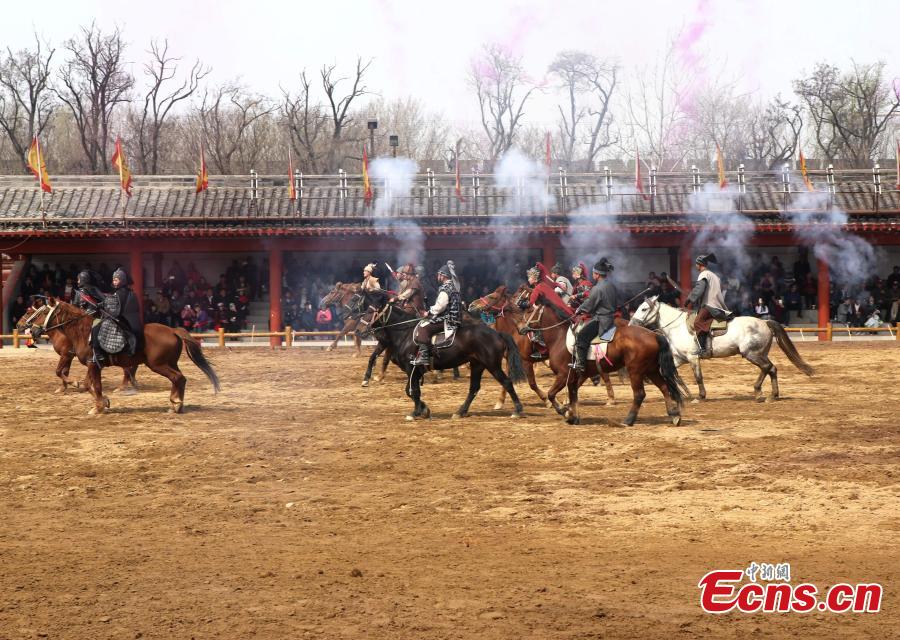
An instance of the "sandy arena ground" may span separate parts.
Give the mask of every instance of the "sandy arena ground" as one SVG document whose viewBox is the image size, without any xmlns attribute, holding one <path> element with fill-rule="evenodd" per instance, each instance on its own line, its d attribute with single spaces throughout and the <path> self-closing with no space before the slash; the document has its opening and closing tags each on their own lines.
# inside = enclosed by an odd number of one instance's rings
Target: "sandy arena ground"
<svg viewBox="0 0 900 640">
<path fill-rule="evenodd" d="M 705 364 L 710 401 L 686 407 L 684 427 L 668 427 L 660 393 L 651 389 L 636 428 L 608 427 L 603 416 L 624 417 L 631 389 L 616 383 L 620 405 L 606 409 L 601 388 L 584 390 L 583 426 L 569 427 L 521 385 L 529 417 L 516 421 L 491 409 L 500 388 L 487 378 L 468 420 L 449 421 L 468 385 L 448 379 L 424 390 L 437 418 L 408 424 L 402 376 L 394 367 L 384 383 L 360 389 L 363 361 L 342 353 L 206 349 L 225 386 L 217 397 L 201 373 L 182 356 L 189 380 L 185 415 L 167 415 L 168 382 L 141 368 L 142 393 L 129 398 L 111 394 L 112 413 L 88 418 L 89 398 L 82 394 L 52 395 L 55 353 L 0 350 L 0 638 L 536 638 L 627 638 L 898 637 L 900 568 L 900 394 L 897 383 L 900 343 L 800 344 L 799 349 L 820 374 L 809 380 L 776 353 L 784 400 L 759 405 L 750 395 L 757 369 L 738 359 Z M 742 568 L 752 562 L 791 563 L 793 584 L 809 580 L 823 589 L 837 582 L 880 582 L 886 590 L 879 614 L 707 615 L 700 610 L 697 582 L 708 570 Z M 104 376 L 109 384 L 120 377 L 115 369 Z"/>
</svg>

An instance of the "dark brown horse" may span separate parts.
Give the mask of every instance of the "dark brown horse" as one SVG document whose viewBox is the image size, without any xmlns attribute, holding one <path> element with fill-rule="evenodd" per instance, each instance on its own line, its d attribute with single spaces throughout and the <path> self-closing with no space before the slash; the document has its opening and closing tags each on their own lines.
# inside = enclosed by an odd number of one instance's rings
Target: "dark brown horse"
<svg viewBox="0 0 900 640">
<path fill-rule="evenodd" d="M 486 369 L 496 379 L 512 398 L 515 408 L 512 418 L 523 416 L 523 408 L 512 383 L 523 380 L 525 375 L 518 350 L 511 336 L 492 330 L 482 323 L 465 323 L 457 328 L 449 346 L 434 349 L 433 365 L 434 369 L 447 369 L 468 363 L 470 367 L 470 381 L 469 392 L 464 402 L 454 414 L 454 418 L 467 417 L 470 406 L 480 388 L 482 375 Z M 430 408 L 421 400 L 421 385 L 425 370 L 423 366 L 413 366 L 409 363 L 419 349 L 413 340 L 415 325 L 422 320 L 418 315 L 405 312 L 398 304 L 386 303 L 386 295 L 366 294 L 367 313 L 364 321 L 369 330 L 390 349 L 392 361 L 407 374 L 406 394 L 415 402 L 413 412 L 407 416 L 408 421 L 419 417 L 428 418 L 431 414 Z M 509 362 L 509 377 L 502 369 L 504 356 Z"/>
<path fill-rule="evenodd" d="M 559 414 L 564 416 L 569 424 L 579 424 L 578 389 L 586 379 L 602 371 L 614 371 L 623 367 L 627 369 L 634 396 L 632 406 L 623 422 L 627 427 L 633 425 L 645 397 L 644 378 L 648 379 L 660 389 L 666 402 L 667 413 L 675 426 L 681 423 L 680 409 L 683 403 L 682 390 L 679 386 L 680 379 L 675 368 L 671 349 L 666 338 L 641 327 L 629 326 L 625 320 L 616 320 L 617 331 L 614 338 L 608 345 L 606 358 L 600 361 L 588 360 L 585 372 L 580 374 L 568 366 L 573 358 L 566 345 L 567 334 L 570 324 L 569 318 L 560 318 L 550 305 L 542 311 L 541 305 L 536 305 L 520 327 L 520 331 L 540 329 L 549 350 L 551 366 L 558 375 L 547 396 Z M 563 407 L 555 398 L 564 386 L 568 388 L 569 404 Z"/>
<path fill-rule="evenodd" d="M 29 307 L 26 313 L 17 323 L 16 327 L 21 333 L 28 329 L 34 337 L 35 331 L 46 336 L 55 351 L 60 357 L 56 369 L 56 376 L 61 380 L 61 385 L 53 393 L 64 393 L 70 384 L 78 391 L 85 392 L 89 391 L 89 378 L 86 371 L 84 381 L 72 381 L 69 376 L 72 362 L 77 357 L 82 365 L 87 366 L 87 362 L 84 353 L 77 353 L 71 341 L 64 332 L 57 328 L 46 329 L 46 327 L 34 324 L 41 307 Z M 123 368 L 123 379 L 117 390 L 123 392 L 136 392 L 137 388 L 135 377 L 137 366 L 130 369 Z M 40 317 L 45 318 L 47 314 L 42 312 Z"/>
<path fill-rule="evenodd" d="M 151 323 L 144 326 L 143 343 L 135 355 L 117 354 L 110 355 L 110 363 L 115 366 L 130 368 L 143 364 L 155 372 L 169 379 L 172 384 L 170 395 L 171 412 L 182 413 L 186 379 L 177 366 L 183 347 L 192 362 L 206 374 L 216 393 L 220 388 L 218 377 L 204 355 L 199 341 L 182 328 L 171 328 L 161 324 Z M 101 369 L 93 361 L 93 353 L 89 340 L 94 317 L 74 306 L 51 297 L 34 323 L 39 319 L 48 330 L 61 330 L 71 342 L 76 352 L 87 362 L 90 388 L 96 405 L 88 412 L 92 414 L 103 413 L 109 406 L 109 401 L 102 393 Z"/>
</svg>

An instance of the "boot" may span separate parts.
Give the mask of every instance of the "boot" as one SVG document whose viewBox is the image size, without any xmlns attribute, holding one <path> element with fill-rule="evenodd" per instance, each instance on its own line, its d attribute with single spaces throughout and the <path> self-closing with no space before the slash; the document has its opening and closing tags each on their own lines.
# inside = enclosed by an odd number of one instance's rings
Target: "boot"
<svg viewBox="0 0 900 640">
<path fill-rule="evenodd" d="M 543 339 L 542 334 L 539 330 L 529 335 L 532 341 L 533 349 L 531 355 L 531 359 L 537 361 L 542 361 L 544 358 L 543 352 L 546 351 L 546 345 Z"/>
<path fill-rule="evenodd" d="M 710 347 L 710 339 L 709 334 L 705 333 L 697 335 L 699 345 L 699 349 L 696 354 L 702 359 L 708 359 L 712 357 L 712 351 Z"/>
<path fill-rule="evenodd" d="M 416 356 L 410 361 L 413 366 L 425 365 L 426 366 L 430 365 L 431 355 L 430 347 L 427 345 L 420 345 Z"/>
<path fill-rule="evenodd" d="M 101 369 L 108 364 L 108 358 L 107 354 L 99 349 L 95 348 L 94 351 L 94 361 Z"/>
<path fill-rule="evenodd" d="M 584 347 L 576 343 L 574 353 L 574 363 L 569 365 L 577 372 L 583 373 L 586 369 L 587 353 L 588 347 Z"/>
</svg>

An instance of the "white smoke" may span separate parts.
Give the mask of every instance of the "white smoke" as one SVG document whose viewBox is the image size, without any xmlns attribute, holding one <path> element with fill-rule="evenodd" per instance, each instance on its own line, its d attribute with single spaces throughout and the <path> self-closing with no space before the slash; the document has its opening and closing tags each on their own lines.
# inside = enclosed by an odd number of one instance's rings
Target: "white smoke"
<svg viewBox="0 0 900 640">
<path fill-rule="evenodd" d="M 864 239 L 846 231 L 844 227 L 848 221 L 848 215 L 833 204 L 832 197 L 826 192 L 801 192 L 794 195 L 791 206 L 786 215 L 795 226 L 795 235 L 805 243 L 813 247 L 814 255 L 827 263 L 834 281 L 843 284 L 854 285 L 860 284 L 874 272 L 876 265 L 876 256 L 874 247 Z"/>
<path fill-rule="evenodd" d="M 391 265 L 396 269 L 405 263 L 423 264 L 425 237 L 423 230 L 412 220 L 416 213 L 412 205 L 411 193 L 418 168 L 417 162 L 409 158 L 380 157 L 374 160 L 370 167 L 370 175 L 374 186 L 378 188 L 378 194 L 373 206 L 372 219 L 375 229 L 380 232 L 392 235 L 399 243 L 397 254 L 397 264 Z"/>
<path fill-rule="evenodd" d="M 544 213 L 551 206 L 553 199 L 548 192 L 548 174 L 545 167 L 516 148 L 512 148 L 501 157 L 494 169 L 495 185 L 506 192 L 507 202 L 513 202 L 509 212 L 515 214 L 529 214 Z"/>
<path fill-rule="evenodd" d="M 688 198 L 688 211 L 693 216 L 706 216 L 702 228 L 692 241 L 692 250 L 697 254 L 702 253 L 715 252 L 721 269 L 728 276 L 741 278 L 749 275 L 753 269 L 753 258 L 748 250 L 749 243 L 755 231 L 755 226 L 752 220 L 738 212 L 736 204 L 738 193 L 732 190 L 722 190 L 717 183 L 705 183 L 700 191 L 691 193 Z"/>
</svg>

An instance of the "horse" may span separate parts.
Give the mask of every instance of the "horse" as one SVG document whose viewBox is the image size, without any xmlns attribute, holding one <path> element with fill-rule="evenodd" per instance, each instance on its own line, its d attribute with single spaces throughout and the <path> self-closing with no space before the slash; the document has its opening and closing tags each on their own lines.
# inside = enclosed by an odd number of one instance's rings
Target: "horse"
<svg viewBox="0 0 900 640">
<path fill-rule="evenodd" d="M 330 305 L 338 306 L 338 312 L 344 323 L 339 333 L 325 351 L 333 351 L 342 337 L 349 334 L 353 334 L 356 351 L 355 358 L 362 355 L 360 338 L 355 332 L 361 311 L 359 307 L 362 301 L 362 286 L 357 283 L 346 283 L 338 282 L 322 299 L 319 304 L 319 308 L 323 309 Z"/>
<path fill-rule="evenodd" d="M 680 425 L 683 397 L 668 340 L 664 337 L 638 326 L 629 326 L 624 320 L 616 319 L 616 334 L 608 344 L 605 358 L 599 361 L 588 360 L 585 372 L 579 373 L 569 367 L 572 357 L 566 345 L 570 317 L 559 318 L 553 306 L 547 307 L 554 312 L 544 313 L 542 305 L 536 305 L 520 327 L 520 332 L 541 330 L 550 353 L 551 366 L 558 375 L 547 395 L 557 412 L 565 418 L 568 424 L 580 424 L 578 405 L 578 390 L 584 380 L 602 371 L 614 371 L 623 367 L 627 369 L 633 393 L 633 403 L 622 425 L 633 426 L 645 397 L 644 379 L 647 378 L 660 389 L 665 400 L 667 413 L 675 426 Z M 556 401 L 556 396 L 563 387 L 568 387 L 569 404 L 565 407 Z"/>
<path fill-rule="evenodd" d="M 533 344 L 530 338 L 518 332 L 525 313 L 519 306 L 519 301 L 527 298 L 531 291 L 524 284 L 513 294 L 508 293 L 506 285 L 502 285 L 493 292 L 476 300 L 469 305 L 469 312 L 489 313 L 494 317 L 494 328 L 498 331 L 511 335 L 516 343 L 523 363 L 529 385 L 548 408 L 553 406 L 545 392 L 537 385 L 534 369 L 535 362 L 531 357 L 533 350 Z M 613 406 L 615 397 L 611 381 L 607 372 L 601 372 L 601 376 L 605 384 L 608 398 L 606 406 Z M 505 391 L 501 391 L 501 396 L 494 409 L 502 409 L 505 399 Z"/>
<path fill-rule="evenodd" d="M 437 346 L 434 350 L 433 369 L 448 369 L 467 363 L 470 367 L 470 382 L 468 395 L 463 403 L 453 415 L 454 419 L 468 417 L 470 405 L 479 391 L 483 374 L 486 368 L 513 399 L 515 409 L 511 417 L 516 418 L 523 416 L 523 407 L 512 383 L 525 379 L 525 374 L 517 346 L 510 335 L 497 332 L 482 323 L 469 322 L 459 325 L 447 347 Z M 406 312 L 396 304 L 385 301 L 387 296 L 367 293 L 365 297 L 368 310 L 364 320 L 371 331 L 390 348 L 391 360 L 407 374 L 406 394 L 414 401 L 413 411 L 405 417 L 411 421 L 418 417 L 431 418 L 431 410 L 421 398 L 421 385 L 426 367 L 409 364 L 419 349 L 413 338 L 416 324 L 423 320 L 419 315 Z M 504 356 L 509 362 L 509 376 L 504 372 L 502 366 Z"/>
<path fill-rule="evenodd" d="M 182 413 L 186 379 L 178 367 L 178 362 L 183 346 L 191 360 L 209 378 L 215 393 L 221 389 L 218 377 L 203 353 L 201 343 L 182 328 L 172 328 L 158 323 L 149 323 L 144 326 L 142 343 L 134 356 L 122 353 L 110 355 L 110 364 L 128 369 L 142 364 L 171 381 L 172 385 L 170 394 L 171 412 Z M 87 362 L 89 385 L 95 405 L 88 413 L 92 415 L 103 413 L 111 405 L 102 392 L 101 368 L 93 361 L 93 351 L 89 341 L 94 317 L 71 304 L 50 297 L 42 309 L 46 309 L 41 331 L 59 330 L 65 334 L 82 360 Z"/>
<path fill-rule="evenodd" d="M 77 391 L 85 392 L 89 391 L 89 377 L 86 372 L 84 381 L 72 381 L 69 377 L 70 370 L 73 359 L 77 356 L 82 365 L 88 366 L 83 353 L 77 353 L 71 341 L 61 330 L 53 327 L 49 328 L 38 325 L 38 335 L 45 334 L 53 349 L 60 356 L 55 373 L 61 382 L 61 386 L 54 390 L 54 393 L 65 393 L 69 385 L 73 385 Z M 116 390 L 128 395 L 137 392 L 136 377 L 137 366 L 130 368 L 123 368 L 123 379 L 120 385 Z M 40 311 L 44 305 L 37 307 L 29 307 L 24 316 L 17 321 L 16 328 L 21 332 L 28 331 L 33 333 L 35 328 L 34 323 Z"/>
<path fill-rule="evenodd" d="M 777 369 L 768 356 L 774 339 L 793 365 L 808 376 L 814 375 L 814 369 L 804 361 L 782 325 L 774 320 L 764 320 L 749 316 L 739 316 L 727 323 L 726 333 L 710 339 L 714 358 L 728 357 L 739 354 L 761 370 L 753 388 L 758 401 L 765 401 L 761 386 L 768 375 L 771 379 L 772 399 L 776 401 L 779 397 Z M 706 394 L 699 357 L 695 354 L 697 342 L 687 323 L 687 312 L 659 301 L 656 295 L 647 299 L 637 308 L 631 320 L 633 324 L 655 329 L 667 337 L 672 347 L 675 365 L 679 367 L 686 362 L 690 363 L 699 389 L 699 400 L 706 399 Z"/>
</svg>

